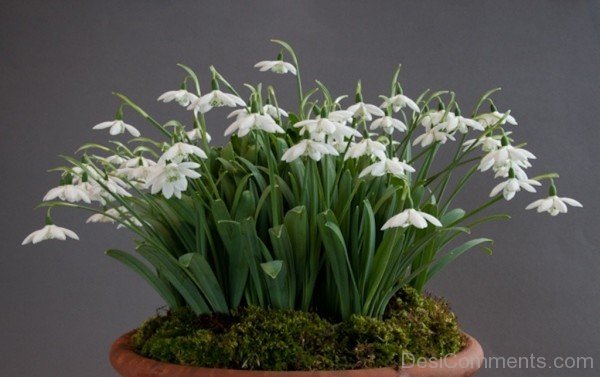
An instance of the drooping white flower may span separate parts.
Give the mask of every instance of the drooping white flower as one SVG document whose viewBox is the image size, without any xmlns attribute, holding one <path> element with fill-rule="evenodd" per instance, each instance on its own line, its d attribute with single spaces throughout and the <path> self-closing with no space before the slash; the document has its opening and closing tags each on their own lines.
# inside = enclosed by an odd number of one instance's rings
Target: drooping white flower
<svg viewBox="0 0 600 377">
<path fill-rule="evenodd" d="M 425 128 L 425 132 L 417 137 L 413 142 L 413 146 L 419 144 L 423 147 L 425 147 L 435 142 L 439 142 L 442 144 L 446 143 L 448 139 L 453 141 L 455 140 L 454 136 L 444 131 L 445 127 L 444 123 L 441 123 L 433 127 L 427 126 Z"/>
<path fill-rule="evenodd" d="M 66 228 L 60 227 L 53 224 L 49 224 L 40 229 L 33 232 L 26 237 L 22 243 L 22 245 L 31 243 L 35 244 L 45 240 L 53 239 L 64 240 L 68 237 L 73 238 L 71 239 L 80 240 L 76 233 Z"/>
<path fill-rule="evenodd" d="M 380 96 L 384 101 L 380 107 L 382 108 L 386 108 L 391 105 L 394 112 L 397 112 L 403 108 L 407 106 L 415 112 L 419 113 L 420 111 L 419 107 L 413 100 L 406 96 L 401 94 L 396 95 L 391 97 Z"/>
<path fill-rule="evenodd" d="M 43 201 L 48 201 L 53 200 L 57 198 L 61 200 L 73 203 L 82 201 L 86 203 L 91 203 L 91 199 L 85 189 L 79 185 L 66 184 L 50 189 L 48 193 L 44 196 Z"/>
<path fill-rule="evenodd" d="M 407 126 L 401 121 L 388 116 L 384 116 L 373 121 L 370 126 L 370 130 L 375 130 L 381 127 L 385 133 L 391 135 L 395 129 L 401 132 L 405 132 L 407 130 Z"/>
<path fill-rule="evenodd" d="M 336 129 L 336 124 L 332 121 L 327 118 L 323 118 L 320 116 L 315 117 L 317 118 L 312 119 L 308 119 L 295 123 L 294 126 L 296 128 L 300 128 L 299 134 L 303 135 L 308 132 L 310 134 L 317 133 L 321 134 L 329 135 L 334 133 Z"/>
<path fill-rule="evenodd" d="M 316 161 L 319 161 L 325 155 L 332 155 L 336 156 L 340 154 L 338 152 L 333 146 L 326 143 L 307 139 L 305 139 L 286 150 L 282 157 L 282 161 L 285 161 L 289 163 L 303 156 L 307 156 Z"/>
<path fill-rule="evenodd" d="M 284 74 L 289 72 L 295 75 L 297 74 L 296 69 L 293 64 L 286 62 L 282 60 L 276 60 L 272 61 L 263 61 L 256 63 L 254 67 L 259 69 L 262 73 L 269 70 L 275 73 Z"/>
<path fill-rule="evenodd" d="M 194 155 L 205 160 L 207 157 L 206 153 L 200 148 L 194 145 L 189 144 L 182 142 L 177 142 L 170 147 L 159 159 L 158 163 L 163 163 L 169 161 L 178 163 L 183 161 L 187 159 L 190 155 Z"/>
<path fill-rule="evenodd" d="M 128 160 L 123 163 L 120 168 L 116 171 L 118 175 L 124 175 L 128 180 L 144 181 L 147 177 L 152 166 L 156 165 L 155 161 L 139 156 L 140 157 L 135 157 Z"/>
<path fill-rule="evenodd" d="M 93 215 L 90 216 L 86 221 L 86 223 L 113 223 L 115 222 L 115 218 L 119 218 L 121 215 L 119 211 L 115 208 L 111 208 L 102 213 L 97 213 Z"/>
<path fill-rule="evenodd" d="M 478 146 L 482 146 L 482 151 L 486 152 L 490 152 L 498 149 L 502 146 L 501 142 L 498 138 L 494 137 L 482 137 L 484 138 L 472 139 L 468 140 L 463 143 L 464 148 L 463 151 L 466 151 L 474 146 L 474 147 Z"/>
<path fill-rule="evenodd" d="M 240 98 L 232 94 L 225 93 L 217 89 L 215 89 L 210 92 L 191 102 L 187 109 L 202 113 L 203 114 L 209 111 L 215 107 L 221 107 L 226 106 L 231 107 L 242 106 L 246 106 L 245 102 Z"/>
<path fill-rule="evenodd" d="M 146 184 L 146 188 L 151 188 L 151 193 L 155 194 L 162 191 L 163 196 L 168 199 L 174 195 L 180 199 L 181 197 L 181 193 L 187 189 L 188 183 L 187 178 L 195 179 L 201 177 L 200 173 L 193 171 L 201 166 L 199 164 L 192 162 L 187 162 L 177 163 L 173 162 L 166 164 L 162 162 L 153 167 L 148 176 Z"/>
<path fill-rule="evenodd" d="M 506 145 L 487 153 L 482 159 L 478 167 L 481 172 L 486 171 L 493 167 L 498 168 L 504 167 L 510 162 L 516 163 L 524 167 L 530 167 L 528 160 L 537 158 L 532 153 L 524 149 L 515 147 L 511 145 Z"/>
<path fill-rule="evenodd" d="M 368 121 L 372 121 L 373 116 L 381 117 L 386 115 L 381 109 L 374 105 L 370 104 L 366 104 L 362 102 L 358 102 L 351 106 L 346 110 L 351 113 L 354 118 Z"/>
<path fill-rule="evenodd" d="M 119 134 L 123 134 L 126 131 L 135 137 L 140 137 L 140 132 L 136 128 L 128 124 L 121 120 L 113 120 L 115 121 L 110 121 L 99 123 L 92 128 L 95 130 L 109 129 L 109 133 L 114 136 Z"/>
<path fill-rule="evenodd" d="M 197 128 L 195 128 L 191 130 L 186 132 L 186 134 L 190 141 L 201 140 L 202 140 L 203 136 L 201 129 Z M 206 141 L 210 143 L 212 139 L 212 138 L 208 132 L 206 132 Z"/>
<path fill-rule="evenodd" d="M 576 207 L 583 207 L 581 203 L 574 199 L 565 197 L 559 197 L 556 195 L 552 195 L 546 198 L 537 200 L 533 202 L 526 207 L 526 210 L 537 208 L 537 213 L 547 212 L 554 216 L 558 215 L 560 213 L 567 213 L 568 211 L 567 204 Z"/>
<path fill-rule="evenodd" d="M 238 137 L 244 137 L 251 131 L 254 129 L 261 130 L 268 133 L 286 133 L 276 122 L 271 116 L 257 113 L 252 113 L 245 109 L 238 109 L 229 114 L 228 118 L 236 116 L 236 119 L 226 130 L 224 134 L 226 136 L 236 133 Z"/>
<path fill-rule="evenodd" d="M 117 165 L 118 166 L 124 163 L 124 162 L 128 160 L 122 156 L 116 154 L 114 155 L 113 155 L 103 158 L 103 160 L 113 165 Z"/>
<path fill-rule="evenodd" d="M 334 132 L 330 135 L 331 137 L 331 142 L 344 142 L 346 139 L 354 137 L 354 138 L 358 138 L 362 137 L 361 133 L 356 129 L 341 123 L 335 123 L 336 128 Z M 315 136 L 313 133 L 313 138 Z"/>
<path fill-rule="evenodd" d="M 344 160 L 347 160 L 351 158 L 359 158 L 366 155 L 372 157 L 376 157 L 382 160 L 386 160 L 386 147 L 382 143 L 367 138 L 349 147 L 344 157 Z"/>
<path fill-rule="evenodd" d="M 443 110 L 432 110 L 428 112 L 422 117 L 421 121 L 421 125 L 427 128 L 431 128 L 437 126 L 442 123 L 448 118 L 454 118 L 454 113 L 450 112 L 449 111 L 446 115 L 446 111 L 442 109 Z M 440 128 L 446 128 L 445 127 Z"/>
<path fill-rule="evenodd" d="M 504 197 L 507 201 L 512 199 L 517 192 L 521 191 L 522 188 L 529 192 L 536 192 L 536 189 L 532 186 L 541 186 L 541 183 L 535 180 L 529 179 L 521 180 L 515 177 L 516 178 L 510 178 L 494 187 L 490 194 L 490 197 L 493 197 L 502 192 Z"/>
<path fill-rule="evenodd" d="M 385 159 L 374 163 L 370 165 L 363 169 L 359 176 L 359 178 L 369 175 L 378 177 L 382 176 L 386 174 L 390 174 L 399 178 L 404 177 L 406 172 L 413 172 L 416 170 L 414 168 L 403 161 L 399 161 L 398 157 L 395 157 L 391 159 Z"/>
<path fill-rule="evenodd" d="M 328 118 L 330 120 L 338 123 L 345 124 L 350 121 L 352 120 L 353 114 L 352 112 L 345 110 L 337 110 L 329 113 Z"/>
<path fill-rule="evenodd" d="M 439 227 L 443 226 L 439 220 L 435 217 L 427 213 L 423 212 L 410 208 L 409 208 L 394 216 L 389 219 L 383 226 L 380 230 L 385 230 L 391 228 L 401 227 L 405 228 L 409 226 L 415 226 L 416 228 L 423 229 L 427 227 L 427 222 L 428 222 L 435 226 Z"/>
<path fill-rule="evenodd" d="M 493 111 L 493 112 L 481 114 L 474 118 L 484 127 L 489 127 L 495 125 L 501 121 L 501 125 L 508 123 L 512 125 L 518 125 L 514 117 L 508 113 L 501 113 L 497 111 Z"/>
<path fill-rule="evenodd" d="M 521 180 L 525 180 L 528 179 L 527 175 L 524 169 L 529 167 L 532 165 L 528 162 L 524 162 L 518 163 L 508 160 L 504 165 L 499 165 L 492 167 L 495 173 L 494 177 L 497 178 L 501 177 L 504 178 L 508 177 L 512 168 L 513 174 L 514 172 L 515 177 Z"/>
<path fill-rule="evenodd" d="M 477 121 L 473 119 L 466 118 L 458 115 L 452 115 L 447 122 L 445 129 L 448 132 L 452 132 L 456 130 L 463 134 L 469 133 L 469 128 L 480 131 L 485 131 L 484 127 Z"/>
<path fill-rule="evenodd" d="M 173 101 L 176 101 L 180 106 L 186 107 L 190 105 L 194 101 L 198 99 L 198 97 L 184 89 L 173 91 L 168 91 L 159 96 L 157 100 L 166 103 Z"/>
<path fill-rule="evenodd" d="M 280 117 L 288 117 L 288 113 L 284 110 L 280 108 L 278 108 L 270 104 L 267 104 L 263 106 L 263 112 L 268 115 L 275 119 L 279 118 Z"/>
</svg>

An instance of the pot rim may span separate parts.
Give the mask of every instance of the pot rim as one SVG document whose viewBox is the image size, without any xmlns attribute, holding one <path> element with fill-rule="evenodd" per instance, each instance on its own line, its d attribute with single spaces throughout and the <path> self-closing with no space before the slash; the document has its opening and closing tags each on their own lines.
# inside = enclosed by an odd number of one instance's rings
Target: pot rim
<svg viewBox="0 0 600 377">
<path fill-rule="evenodd" d="M 468 338 L 465 347 L 456 354 L 434 361 L 425 362 L 396 369 L 390 367 L 381 368 L 343 370 L 303 371 L 270 371 L 230 369 L 195 367 L 168 363 L 147 358 L 136 353 L 130 345 L 129 339 L 138 330 L 132 330 L 116 339 L 110 348 L 109 359 L 114 369 L 125 377 L 159 377 L 163 376 L 182 377 L 282 377 L 290 376 L 299 377 L 402 377 L 406 376 L 415 377 L 435 377 L 470 376 L 482 366 L 484 355 L 483 350 L 478 341 L 466 333 L 462 333 Z M 454 368 L 457 374 L 448 372 Z"/>
</svg>

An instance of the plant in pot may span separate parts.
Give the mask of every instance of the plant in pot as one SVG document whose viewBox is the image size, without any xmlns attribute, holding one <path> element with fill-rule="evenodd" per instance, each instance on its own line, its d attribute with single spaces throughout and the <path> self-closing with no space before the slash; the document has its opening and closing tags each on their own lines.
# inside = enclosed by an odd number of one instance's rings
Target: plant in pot
<svg viewBox="0 0 600 377">
<path fill-rule="evenodd" d="M 57 206 L 92 212 L 87 222 L 116 224 L 135 233 L 135 252 L 108 249 L 107 254 L 134 270 L 164 299 L 168 309 L 117 340 L 111 350 L 111 363 L 122 376 L 280 376 L 289 373 L 300 376 L 465 376 L 475 374 L 484 356 L 475 339 L 461 332 L 453 314 L 443 301 L 422 293 L 427 282 L 449 263 L 473 247 L 488 251 L 492 240 L 484 238 L 465 239 L 477 225 L 509 217 L 485 210 L 521 191 L 535 192 L 543 180 L 549 182 L 549 196 L 526 207 L 555 215 L 581 203 L 557 195 L 555 172 L 529 178 L 526 172 L 535 156 L 513 140 L 512 129 L 517 123 L 509 112 L 498 112 L 491 97 L 497 89 L 484 93 L 468 116 L 461 111 L 453 91 L 426 91 L 412 99 L 404 94 L 397 69 L 379 107 L 365 102 L 360 81 L 352 98 L 334 96 L 320 80 L 309 92 L 303 89 L 297 57 L 287 42 L 273 40 L 281 49 L 276 60 L 258 62 L 257 69 L 295 76 L 298 97 L 295 112 L 283 110 L 273 86 L 246 85 L 246 95 L 239 92 L 212 66 L 210 90 L 204 92 L 194 71 L 180 64 L 186 75 L 179 89 L 161 94 L 159 101 L 176 103 L 190 111 L 189 125 L 174 119 L 162 124 L 124 95 L 115 94 L 121 100 L 115 119 L 92 127 L 129 140 L 84 144 L 76 157 L 62 156 L 67 165 L 59 167 L 60 185 L 50 190 L 40 206 L 47 207 L 46 226 L 25 238 L 24 244 L 50 239 L 79 238 L 73 231 L 54 225 L 50 212 Z M 465 210 L 453 204 L 475 174 L 492 171 L 498 181 L 487 198 Z M 233 107 L 221 131 L 231 139 L 223 146 L 212 146 L 204 114 Z M 150 139 L 124 120 L 124 114 L 140 116 L 165 137 L 159 140 Z"/>
</svg>

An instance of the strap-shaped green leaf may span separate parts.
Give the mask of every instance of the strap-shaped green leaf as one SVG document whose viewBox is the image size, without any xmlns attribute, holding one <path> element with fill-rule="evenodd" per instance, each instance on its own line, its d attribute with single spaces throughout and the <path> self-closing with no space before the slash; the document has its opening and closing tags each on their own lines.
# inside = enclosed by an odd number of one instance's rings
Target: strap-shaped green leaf
<svg viewBox="0 0 600 377">
<path fill-rule="evenodd" d="M 429 270 L 427 278 L 428 280 L 437 274 L 440 270 L 453 261 L 465 252 L 475 247 L 485 243 L 493 243 L 493 240 L 488 238 L 478 238 L 466 242 L 463 244 L 453 249 L 449 252 L 437 260 L 433 262 L 431 267 Z"/>
<path fill-rule="evenodd" d="M 172 255 L 163 253 L 141 244 L 138 248 L 138 252 L 156 268 L 177 290 L 184 298 L 186 302 L 196 314 L 201 314 L 210 313 L 210 309 L 195 284 L 178 263 L 178 262 Z"/>
<path fill-rule="evenodd" d="M 224 313 L 228 313 L 228 308 L 225 296 L 213 271 L 210 265 L 200 253 L 189 253 L 179 257 L 179 264 L 189 271 L 190 275 L 212 308 L 214 312 Z"/>
<path fill-rule="evenodd" d="M 130 254 L 121 250 L 111 249 L 106 251 L 106 255 L 107 255 L 119 261 L 137 273 L 149 283 L 154 289 L 165 301 L 170 309 L 176 309 L 180 306 L 175 292 L 172 291 L 170 287 L 166 284 L 142 262 Z"/>
<path fill-rule="evenodd" d="M 352 314 L 357 312 L 359 308 L 359 296 L 356 282 L 353 275 L 344 240 L 332 211 L 327 211 L 318 215 L 318 225 L 324 248 L 325 248 L 326 259 L 333 274 L 333 277 L 339 294 L 340 306 L 340 312 L 342 319 L 348 319 Z"/>
</svg>

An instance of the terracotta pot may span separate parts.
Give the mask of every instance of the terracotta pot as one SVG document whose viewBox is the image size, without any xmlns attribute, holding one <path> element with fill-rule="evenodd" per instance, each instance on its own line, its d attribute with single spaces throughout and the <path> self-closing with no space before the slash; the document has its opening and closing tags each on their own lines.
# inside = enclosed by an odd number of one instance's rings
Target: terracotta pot
<svg viewBox="0 0 600 377">
<path fill-rule="evenodd" d="M 281 372 L 202 368 L 170 364 L 146 358 L 135 353 L 129 345 L 129 340 L 134 330 L 118 338 L 113 344 L 110 350 L 110 360 L 112 365 L 119 374 L 124 377 L 466 377 L 473 376 L 480 367 L 483 360 L 483 351 L 479 343 L 467 334 L 467 346 L 456 355 L 445 358 L 441 367 L 442 361 L 432 361 L 418 365 L 417 364 L 397 370 L 392 368 L 364 369 L 337 371 L 297 371 Z"/>
</svg>

